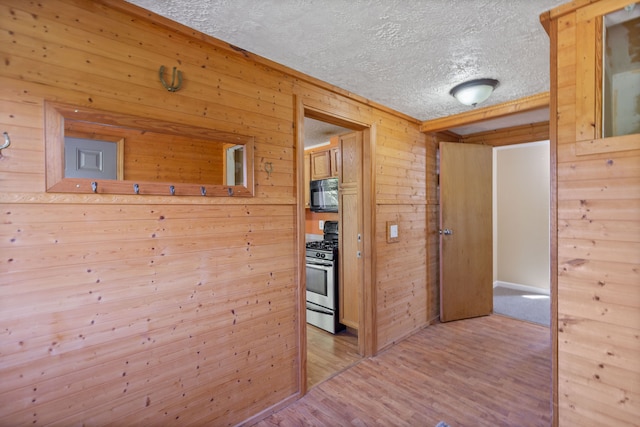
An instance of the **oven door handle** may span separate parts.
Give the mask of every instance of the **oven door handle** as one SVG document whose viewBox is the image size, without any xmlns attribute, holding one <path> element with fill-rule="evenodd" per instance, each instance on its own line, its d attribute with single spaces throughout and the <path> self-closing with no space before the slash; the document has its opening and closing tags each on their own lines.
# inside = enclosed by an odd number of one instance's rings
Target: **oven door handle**
<svg viewBox="0 0 640 427">
<path fill-rule="evenodd" d="M 331 315 L 334 313 L 331 310 L 327 309 L 321 308 L 318 306 L 313 307 L 308 304 L 306 306 L 307 311 L 308 310 L 322 314 L 326 314 Z"/>
<path fill-rule="evenodd" d="M 314 268 L 322 269 L 326 271 L 328 271 L 333 268 L 333 263 L 329 261 L 330 262 L 318 262 L 314 261 L 308 261 L 307 260 L 306 265 L 311 267 Z"/>
</svg>

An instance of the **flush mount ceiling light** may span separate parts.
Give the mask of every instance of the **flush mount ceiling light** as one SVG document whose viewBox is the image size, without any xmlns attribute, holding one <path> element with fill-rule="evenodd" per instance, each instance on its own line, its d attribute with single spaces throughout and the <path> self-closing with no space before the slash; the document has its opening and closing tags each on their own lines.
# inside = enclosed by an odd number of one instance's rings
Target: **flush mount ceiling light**
<svg viewBox="0 0 640 427">
<path fill-rule="evenodd" d="M 486 100 L 491 95 L 493 91 L 498 85 L 500 81 L 493 79 L 477 79 L 462 83 L 451 89 L 450 94 L 460 102 L 465 105 L 474 106 Z"/>
</svg>

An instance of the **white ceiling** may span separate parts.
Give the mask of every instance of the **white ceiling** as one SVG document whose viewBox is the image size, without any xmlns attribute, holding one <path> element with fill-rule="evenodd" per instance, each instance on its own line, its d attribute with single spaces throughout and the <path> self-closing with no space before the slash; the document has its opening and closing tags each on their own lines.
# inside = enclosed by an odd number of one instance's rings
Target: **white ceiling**
<svg viewBox="0 0 640 427">
<path fill-rule="evenodd" d="M 522 98 L 549 90 L 549 39 L 539 20 L 540 14 L 569 0 L 196 0 L 128 0 L 132 3 L 236 46 L 354 93 L 423 121 L 468 111 L 474 107 L 461 106 L 449 93 L 450 89 L 461 82 L 477 78 L 494 78 L 500 81 L 499 86 L 483 107 Z"/>
</svg>

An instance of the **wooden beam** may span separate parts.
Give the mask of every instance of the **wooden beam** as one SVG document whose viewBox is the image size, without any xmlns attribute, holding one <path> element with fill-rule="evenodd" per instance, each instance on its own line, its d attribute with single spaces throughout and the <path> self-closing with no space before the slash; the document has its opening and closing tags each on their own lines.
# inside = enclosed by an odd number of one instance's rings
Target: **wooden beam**
<svg viewBox="0 0 640 427">
<path fill-rule="evenodd" d="M 501 129 L 494 130 L 463 136 L 459 141 L 463 143 L 473 143 L 493 146 L 495 147 L 525 143 L 540 141 L 549 139 L 549 122 L 541 122 Z"/>
<path fill-rule="evenodd" d="M 549 92 L 545 92 L 516 100 L 483 108 L 482 108 L 459 114 L 422 122 L 421 127 L 421 132 L 430 133 L 444 131 L 457 127 L 525 112 L 549 107 Z"/>
<path fill-rule="evenodd" d="M 548 36 L 550 34 L 551 16 L 549 11 L 545 11 L 547 12 L 542 13 L 539 18 L 541 24 L 545 30 Z"/>
</svg>

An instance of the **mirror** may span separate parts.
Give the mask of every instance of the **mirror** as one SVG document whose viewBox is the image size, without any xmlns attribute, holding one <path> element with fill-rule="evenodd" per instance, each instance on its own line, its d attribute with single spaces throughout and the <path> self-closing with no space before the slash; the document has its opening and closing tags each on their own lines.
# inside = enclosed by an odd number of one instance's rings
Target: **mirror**
<svg viewBox="0 0 640 427">
<path fill-rule="evenodd" d="M 603 137 L 620 136 L 640 133 L 640 5 L 633 3 L 623 9 L 610 13 L 604 17 L 604 41 L 603 64 L 604 71 L 603 82 Z"/>
<path fill-rule="evenodd" d="M 220 196 L 253 196 L 253 137 L 157 120 L 47 102 L 45 106 L 45 141 L 47 165 L 46 178 L 48 192 Z"/>
</svg>

